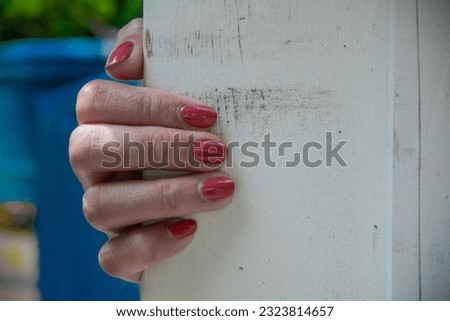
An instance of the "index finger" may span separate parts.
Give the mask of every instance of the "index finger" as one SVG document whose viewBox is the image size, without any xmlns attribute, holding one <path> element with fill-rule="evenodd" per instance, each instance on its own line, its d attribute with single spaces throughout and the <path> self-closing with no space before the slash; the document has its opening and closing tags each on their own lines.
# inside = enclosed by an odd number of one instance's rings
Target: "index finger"
<svg viewBox="0 0 450 321">
<path fill-rule="evenodd" d="M 80 124 L 95 123 L 104 123 L 137 126 L 160 126 L 173 128 L 186 129 L 207 130 L 216 122 L 217 114 L 213 109 L 192 98 L 180 96 L 152 88 L 136 87 L 110 81 L 95 80 L 86 84 L 79 92 L 76 105 L 77 117 Z"/>
</svg>

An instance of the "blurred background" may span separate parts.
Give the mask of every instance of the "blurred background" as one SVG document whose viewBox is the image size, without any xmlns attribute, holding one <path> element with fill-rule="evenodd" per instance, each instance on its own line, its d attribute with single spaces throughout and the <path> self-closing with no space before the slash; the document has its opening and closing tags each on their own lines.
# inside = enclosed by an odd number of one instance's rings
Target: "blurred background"
<svg viewBox="0 0 450 321">
<path fill-rule="evenodd" d="M 69 135 L 76 125 L 74 106 L 77 92 L 89 79 L 108 78 L 103 69 L 108 54 L 113 48 L 116 31 L 133 18 L 142 16 L 142 0 L 0 0 L 0 300 L 139 300 L 138 286 L 109 277 L 98 267 L 97 252 L 106 239 L 104 235 L 94 230 L 85 222 L 81 209 L 82 189 L 71 170 L 67 153 Z"/>
</svg>

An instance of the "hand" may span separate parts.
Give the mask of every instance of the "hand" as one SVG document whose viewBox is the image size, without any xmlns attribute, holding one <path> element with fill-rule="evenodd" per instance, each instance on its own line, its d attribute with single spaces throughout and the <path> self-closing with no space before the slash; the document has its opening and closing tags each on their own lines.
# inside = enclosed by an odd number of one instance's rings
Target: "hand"
<svg viewBox="0 0 450 321">
<path fill-rule="evenodd" d="M 78 94 L 76 108 L 79 124 L 70 137 L 69 152 L 72 168 L 84 188 L 83 211 L 88 222 L 97 229 L 106 233 L 111 238 L 99 251 L 99 264 L 109 274 L 126 280 L 139 282 L 143 271 L 152 265 L 180 251 L 190 243 L 197 226 L 195 220 L 179 218 L 184 215 L 220 209 L 228 203 L 234 191 L 234 181 L 216 169 L 226 158 L 226 147 L 219 137 L 206 131 L 216 122 L 217 114 L 213 109 L 198 101 L 150 88 L 134 87 L 109 81 L 94 80 L 85 85 Z M 142 19 L 135 19 L 120 30 L 117 39 L 118 47 L 111 53 L 105 68 L 111 77 L 126 80 L 143 78 L 143 60 Z M 151 180 L 142 180 L 142 169 L 155 169 L 156 160 L 160 163 L 167 163 L 167 170 L 189 170 L 194 174 L 170 178 Z M 177 140 L 184 141 L 193 140 L 184 148 L 176 151 L 167 145 Z M 126 148 L 126 135 L 136 147 Z M 143 162 L 143 157 L 149 153 L 154 162 Z M 154 224 L 144 226 L 143 223 L 156 220 Z"/>
</svg>

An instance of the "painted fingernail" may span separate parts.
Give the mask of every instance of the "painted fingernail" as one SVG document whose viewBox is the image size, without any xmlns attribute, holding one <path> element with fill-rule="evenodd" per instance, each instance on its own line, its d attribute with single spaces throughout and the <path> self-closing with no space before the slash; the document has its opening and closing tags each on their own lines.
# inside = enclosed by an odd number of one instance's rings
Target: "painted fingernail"
<svg viewBox="0 0 450 321">
<path fill-rule="evenodd" d="M 184 122 L 190 126 L 201 128 L 208 128 L 212 126 L 216 122 L 217 118 L 217 114 L 214 110 L 207 106 L 199 105 L 188 104 L 183 106 L 180 113 L 181 117 L 184 121 Z"/>
<path fill-rule="evenodd" d="M 202 183 L 200 187 L 201 193 L 204 198 L 209 201 L 222 199 L 230 197 L 234 193 L 235 189 L 235 183 L 231 178 L 227 177 L 216 177 L 207 179 Z"/>
<path fill-rule="evenodd" d="M 168 225 L 167 227 L 170 232 L 175 238 L 180 239 L 181 239 L 193 234 L 196 231 L 197 225 L 196 221 L 192 220 L 183 220 Z"/>
<path fill-rule="evenodd" d="M 227 146 L 223 142 L 216 140 L 201 140 L 193 143 L 192 148 L 193 155 L 196 160 L 204 163 L 208 163 L 215 164 L 222 163 L 225 161 L 227 153 Z"/>
<path fill-rule="evenodd" d="M 126 60 L 131 56 L 134 46 L 133 42 L 129 41 L 126 41 L 116 47 L 110 55 L 106 64 L 105 68 L 109 68 L 112 66 L 122 62 Z"/>
</svg>

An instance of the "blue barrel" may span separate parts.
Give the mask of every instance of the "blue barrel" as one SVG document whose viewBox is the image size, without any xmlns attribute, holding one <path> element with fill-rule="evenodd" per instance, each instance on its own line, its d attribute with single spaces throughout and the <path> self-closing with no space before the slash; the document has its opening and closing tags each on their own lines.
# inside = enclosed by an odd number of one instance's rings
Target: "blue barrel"
<svg viewBox="0 0 450 321">
<path fill-rule="evenodd" d="M 107 276 L 98 265 L 97 254 L 100 247 L 107 240 L 105 236 L 92 228 L 86 223 L 81 210 L 82 188 L 71 170 L 67 154 L 69 135 L 76 126 L 75 103 L 77 93 L 84 83 L 95 78 L 108 78 L 103 69 L 106 59 L 102 52 L 103 41 L 99 39 L 47 39 L 43 40 L 24 40 L 0 44 L 0 201 L 30 201 L 36 204 L 38 211 L 35 228 L 39 243 L 39 264 L 40 274 L 38 286 L 43 300 L 139 300 L 139 290 L 137 285 Z"/>
</svg>

